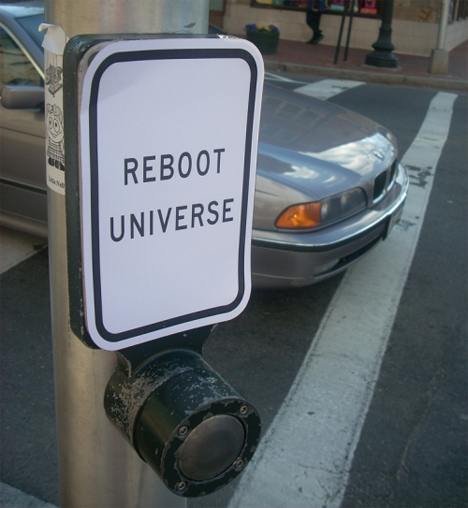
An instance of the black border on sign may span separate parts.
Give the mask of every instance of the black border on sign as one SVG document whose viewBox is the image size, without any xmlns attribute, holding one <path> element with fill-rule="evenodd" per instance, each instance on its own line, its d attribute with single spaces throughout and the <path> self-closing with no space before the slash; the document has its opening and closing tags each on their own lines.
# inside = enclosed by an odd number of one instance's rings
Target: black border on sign
<svg viewBox="0 0 468 508">
<path fill-rule="evenodd" d="M 243 298 L 245 291 L 244 259 L 245 251 L 247 213 L 249 194 L 250 170 L 252 154 L 252 142 L 258 72 L 257 66 L 254 58 L 248 51 L 241 49 L 199 49 L 185 49 L 160 50 L 156 49 L 119 52 L 109 56 L 100 64 L 92 79 L 89 108 L 90 169 L 91 173 L 91 226 L 95 321 L 96 328 L 103 339 L 109 342 L 116 343 L 170 327 L 233 311 L 238 307 Z M 97 107 L 99 96 L 99 89 L 101 78 L 109 67 L 116 63 L 153 60 L 208 59 L 243 59 L 249 66 L 251 74 L 248 105 L 244 159 L 244 175 L 242 188 L 241 211 L 241 221 L 238 258 L 239 267 L 238 276 L 238 293 L 235 299 L 229 304 L 192 313 L 117 333 L 109 332 L 105 327 L 103 321 L 100 260 L 99 225 L 98 215 L 99 205 L 99 175 L 98 158 Z"/>
</svg>

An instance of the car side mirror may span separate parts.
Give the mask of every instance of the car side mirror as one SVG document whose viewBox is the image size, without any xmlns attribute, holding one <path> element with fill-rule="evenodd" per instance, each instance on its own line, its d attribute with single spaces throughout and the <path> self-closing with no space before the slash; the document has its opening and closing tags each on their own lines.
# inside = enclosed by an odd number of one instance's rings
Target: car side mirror
<svg viewBox="0 0 468 508">
<path fill-rule="evenodd" d="M 33 85 L 6 85 L 1 90 L 1 102 L 2 106 L 8 109 L 44 109 L 44 87 Z"/>
</svg>

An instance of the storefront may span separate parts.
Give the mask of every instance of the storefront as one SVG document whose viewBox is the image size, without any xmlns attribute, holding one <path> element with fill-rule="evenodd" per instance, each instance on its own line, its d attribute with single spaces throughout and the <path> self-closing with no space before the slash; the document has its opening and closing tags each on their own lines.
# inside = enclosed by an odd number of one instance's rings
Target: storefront
<svg viewBox="0 0 468 508">
<path fill-rule="evenodd" d="M 308 41 L 312 32 L 305 22 L 305 15 L 307 0 L 211 0 L 212 8 L 210 19 L 223 27 L 228 33 L 243 35 L 245 25 L 254 23 L 263 24 L 273 24 L 279 28 L 282 39 L 301 41 Z M 395 46 L 395 53 L 402 53 L 429 56 L 437 43 L 442 0 L 394 0 L 392 41 Z M 378 36 L 381 20 L 382 3 L 390 0 L 354 0 L 353 26 L 350 42 L 351 47 L 370 49 Z M 447 28 L 446 49 L 450 50 L 468 39 L 468 0 L 450 0 L 450 9 L 449 24 Z M 350 0 L 326 0 L 326 9 L 321 18 L 320 27 L 325 37 L 320 44 L 336 45 L 344 7 L 352 5 Z"/>
</svg>

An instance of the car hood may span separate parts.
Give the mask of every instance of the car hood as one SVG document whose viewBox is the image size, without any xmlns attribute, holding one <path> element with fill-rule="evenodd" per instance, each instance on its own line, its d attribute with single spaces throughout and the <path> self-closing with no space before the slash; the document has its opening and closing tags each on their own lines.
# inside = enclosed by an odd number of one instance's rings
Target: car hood
<svg viewBox="0 0 468 508">
<path fill-rule="evenodd" d="M 268 85 L 265 85 L 260 128 L 259 159 L 258 166 L 259 173 L 303 191 L 315 197 L 322 198 L 348 189 L 372 178 L 392 161 L 396 157 L 397 145 L 395 137 L 385 128 L 366 118 L 340 106 Z"/>
<path fill-rule="evenodd" d="M 270 216 L 274 205 L 278 214 L 291 204 L 323 199 L 354 187 L 366 188 L 376 175 L 393 162 L 397 153 L 397 144 L 393 135 L 383 127 L 368 119 L 339 106 L 269 85 L 265 85 L 261 119 L 256 192 L 256 227 L 267 227 L 261 219 L 262 209 L 269 210 L 266 216 Z"/>
</svg>

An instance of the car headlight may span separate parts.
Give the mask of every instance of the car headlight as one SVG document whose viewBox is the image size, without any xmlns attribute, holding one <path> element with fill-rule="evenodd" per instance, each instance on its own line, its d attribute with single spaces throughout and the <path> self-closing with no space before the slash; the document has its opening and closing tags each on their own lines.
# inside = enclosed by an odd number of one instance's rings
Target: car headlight
<svg viewBox="0 0 468 508">
<path fill-rule="evenodd" d="M 357 213 L 366 208 L 367 203 L 365 194 L 363 190 L 359 188 L 355 188 L 338 195 L 319 201 L 294 205 L 286 209 L 278 218 L 275 223 L 276 227 L 283 229 L 305 230 L 327 226 L 345 219 Z"/>
</svg>

